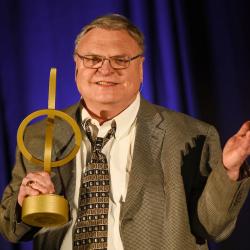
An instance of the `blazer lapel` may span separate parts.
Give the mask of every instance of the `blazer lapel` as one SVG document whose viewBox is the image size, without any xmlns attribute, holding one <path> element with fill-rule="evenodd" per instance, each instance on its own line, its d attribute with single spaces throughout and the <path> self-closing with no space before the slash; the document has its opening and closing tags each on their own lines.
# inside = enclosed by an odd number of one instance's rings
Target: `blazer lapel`
<svg viewBox="0 0 250 250">
<path fill-rule="evenodd" d="M 137 122 L 136 133 L 133 156 L 131 171 L 130 175 L 126 200 L 122 205 L 121 210 L 121 220 L 125 217 L 132 217 L 135 212 L 140 206 L 142 197 L 140 193 L 147 179 L 151 174 L 156 166 L 155 162 L 160 154 L 162 142 L 164 136 L 165 130 L 161 126 L 162 118 L 152 105 L 148 104 L 145 100 L 141 98 L 140 106 L 137 117 Z"/>
<path fill-rule="evenodd" d="M 67 123 L 63 120 L 58 120 L 55 126 L 54 132 L 55 144 L 55 160 L 59 160 L 65 158 L 70 152 L 73 148 L 75 144 L 74 143 L 74 135 L 72 130 Z M 54 176 L 59 177 L 55 181 L 56 186 L 60 187 L 62 193 L 68 200 L 72 208 L 75 188 L 75 158 L 65 165 L 52 170 L 57 174 Z M 77 104 L 64 111 L 75 120 L 79 125 L 79 118 L 80 106 L 78 102 Z"/>
</svg>

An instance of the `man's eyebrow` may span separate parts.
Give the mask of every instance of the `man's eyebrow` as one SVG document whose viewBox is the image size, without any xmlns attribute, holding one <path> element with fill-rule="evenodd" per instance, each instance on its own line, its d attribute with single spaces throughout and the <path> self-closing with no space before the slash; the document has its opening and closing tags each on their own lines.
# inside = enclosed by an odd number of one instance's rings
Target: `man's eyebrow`
<svg viewBox="0 0 250 250">
<path fill-rule="evenodd" d="M 118 54 L 110 57 L 124 57 L 122 58 L 126 57 L 130 57 L 126 54 Z"/>
<path fill-rule="evenodd" d="M 84 56 L 98 56 L 102 57 L 103 56 L 95 53 L 84 53 Z"/>
<path fill-rule="evenodd" d="M 82 55 L 87 56 L 98 56 L 102 57 L 117 58 L 115 57 L 120 58 L 125 58 L 130 57 L 128 55 L 123 53 L 124 54 L 118 54 L 111 56 L 106 56 L 94 53 L 85 53 Z"/>
</svg>

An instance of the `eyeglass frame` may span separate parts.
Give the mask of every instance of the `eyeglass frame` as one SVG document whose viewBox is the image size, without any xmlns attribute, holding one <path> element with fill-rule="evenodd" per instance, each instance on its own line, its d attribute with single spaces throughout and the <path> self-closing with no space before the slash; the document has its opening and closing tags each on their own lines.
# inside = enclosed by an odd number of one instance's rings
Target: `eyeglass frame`
<svg viewBox="0 0 250 250">
<path fill-rule="evenodd" d="M 133 57 L 129 57 L 123 59 L 127 59 L 125 61 L 129 64 L 125 67 L 124 67 L 116 68 L 118 67 L 113 67 L 111 61 L 112 63 L 112 59 L 116 59 L 114 58 L 119 56 L 106 57 L 104 56 L 91 54 L 87 55 L 81 55 L 77 52 L 74 52 L 74 55 L 76 55 L 82 60 L 83 64 L 86 68 L 93 69 L 98 69 L 102 67 L 105 60 L 108 60 L 111 67 L 116 70 L 122 69 L 126 69 L 130 66 L 130 62 L 142 56 L 143 56 L 143 54 L 139 54 Z M 100 66 L 96 67 L 90 67 L 85 65 L 84 60 L 85 59 L 91 59 L 86 57 L 88 56 L 95 56 L 101 59 L 102 59 Z"/>
</svg>

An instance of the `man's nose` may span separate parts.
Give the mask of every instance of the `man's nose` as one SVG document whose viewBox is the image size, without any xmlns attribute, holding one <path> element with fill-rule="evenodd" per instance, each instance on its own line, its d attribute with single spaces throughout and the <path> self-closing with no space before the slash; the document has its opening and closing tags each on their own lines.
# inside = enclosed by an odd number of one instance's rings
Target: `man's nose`
<svg viewBox="0 0 250 250">
<path fill-rule="evenodd" d="M 110 62 L 111 61 L 107 58 L 106 57 L 103 61 L 103 63 L 101 67 L 100 66 L 99 71 L 103 74 L 108 74 L 114 71 L 114 70 L 111 65 Z"/>
</svg>

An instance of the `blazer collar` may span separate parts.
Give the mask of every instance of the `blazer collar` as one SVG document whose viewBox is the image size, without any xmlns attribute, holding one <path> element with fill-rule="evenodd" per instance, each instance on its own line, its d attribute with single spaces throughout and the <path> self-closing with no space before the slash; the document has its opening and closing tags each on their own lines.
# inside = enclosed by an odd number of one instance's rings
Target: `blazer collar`
<svg viewBox="0 0 250 250">
<path fill-rule="evenodd" d="M 61 119 L 57 119 L 55 124 L 54 133 L 54 138 L 56 138 L 55 145 L 54 147 L 55 153 L 59 158 L 60 159 L 64 158 L 73 147 L 74 145 L 74 135 L 72 129 L 69 124 L 65 121 Z M 80 103 L 76 103 L 76 104 L 72 106 L 65 110 L 63 111 L 71 117 L 79 124 L 79 115 L 81 106 Z M 67 147 L 64 146 L 66 145 Z"/>
</svg>

